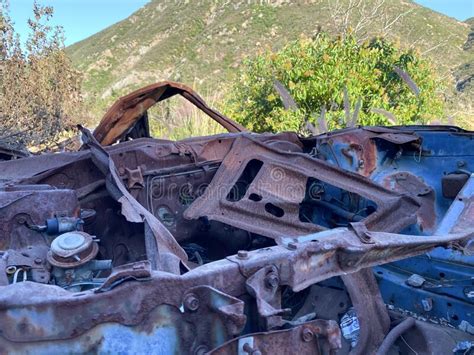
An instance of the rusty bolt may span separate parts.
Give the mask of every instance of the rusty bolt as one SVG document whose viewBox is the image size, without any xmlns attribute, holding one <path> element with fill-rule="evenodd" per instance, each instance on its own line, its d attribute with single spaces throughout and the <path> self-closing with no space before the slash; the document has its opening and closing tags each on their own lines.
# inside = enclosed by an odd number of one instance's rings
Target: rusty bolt
<svg viewBox="0 0 474 355">
<path fill-rule="evenodd" d="M 237 254 L 237 257 L 240 259 L 247 259 L 248 257 L 248 252 L 243 250 L 239 250 Z"/>
<path fill-rule="evenodd" d="M 287 245 L 288 249 L 292 250 L 296 250 L 297 248 L 297 244 L 293 242 L 289 242 Z"/>
<path fill-rule="evenodd" d="M 190 293 L 184 297 L 184 308 L 192 312 L 196 311 L 199 307 L 200 303 L 199 300 L 194 294 Z"/>
<path fill-rule="evenodd" d="M 247 343 L 246 342 L 243 346 L 243 351 L 251 355 L 262 355 L 262 354 L 258 349 L 254 348 L 253 348 Z"/>
<path fill-rule="evenodd" d="M 306 328 L 304 328 L 302 332 L 302 338 L 304 342 L 309 342 L 313 339 L 314 335 L 314 334 L 310 329 Z"/>
<path fill-rule="evenodd" d="M 274 289 L 278 287 L 279 283 L 279 277 L 274 273 L 270 273 L 265 279 L 265 286 L 270 289 Z"/>
</svg>

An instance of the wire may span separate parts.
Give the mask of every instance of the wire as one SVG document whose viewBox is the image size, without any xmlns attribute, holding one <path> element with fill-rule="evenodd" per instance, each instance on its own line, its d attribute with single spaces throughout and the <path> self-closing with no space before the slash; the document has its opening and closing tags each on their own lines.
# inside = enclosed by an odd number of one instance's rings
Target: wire
<svg viewBox="0 0 474 355">
<path fill-rule="evenodd" d="M 18 268 L 15 272 L 13 278 L 13 284 L 17 283 L 17 281 L 18 275 L 20 271 L 23 271 L 23 282 L 27 281 L 27 272 L 26 270 L 22 268 Z"/>
<path fill-rule="evenodd" d="M 401 338 L 402 340 L 411 351 L 417 355 L 419 354 L 408 344 L 408 343 L 403 336 L 402 334 Z"/>
</svg>

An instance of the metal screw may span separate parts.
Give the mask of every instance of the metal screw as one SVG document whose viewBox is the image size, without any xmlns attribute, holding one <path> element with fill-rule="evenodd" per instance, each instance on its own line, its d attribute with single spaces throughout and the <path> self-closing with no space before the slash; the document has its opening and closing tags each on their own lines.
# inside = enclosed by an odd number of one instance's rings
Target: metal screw
<svg viewBox="0 0 474 355">
<path fill-rule="evenodd" d="M 41 264 L 42 263 L 42 259 L 40 258 L 36 258 L 34 261 L 35 264 Z"/>
<path fill-rule="evenodd" d="M 200 304 L 199 300 L 193 293 L 186 295 L 184 298 L 184 305 L 185 309 L 186 309 L 193 312 L 197 310 L 198 309 Z"/>
<path fill-rule="evenodd" d="M 239 250 L 237 254 L 237 257 L 240 259 L 247 259 L 248 257 L 248 252 L 243 250 Z"/>
<path fill-rule="evenodd" d="M 310 329 L 306 328 L 304 328 L 302 334 L 302 338 L 304 342 L 309 342 L 313 339 L 314 335 L 314 334 Z"/>
<path fill-rule="evenodd" d="M 431 311 L 433 308 L 433 300 L 430 298 L 426 298 L 421 300 L 421 303 L 424 311 L 427 312 Z"/>
</svg>

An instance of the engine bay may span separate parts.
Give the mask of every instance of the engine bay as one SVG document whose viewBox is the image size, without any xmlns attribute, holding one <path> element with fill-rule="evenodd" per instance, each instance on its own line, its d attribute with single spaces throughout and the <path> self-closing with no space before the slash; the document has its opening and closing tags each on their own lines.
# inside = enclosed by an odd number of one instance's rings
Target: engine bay
<svg viewBox="0 0 474 355">
<path fill-rule="evenodd" d="M 264 354 L 281 350 L 306 353 L 374 353 L 391 348 L 394 353 L 447 353 L 464 341 L 473 341 L 472 283 L 473 192 L 474 134 L 454 127 L 366 127 L 352 128 L 304 138 L 294 133 L 260 134 L 241 132 L 171 141 L 140 137 L 121 139 L 135 128 L 120 129 L 121 142 L 108 146 L 115 128 L 104 123 L 93 133 L 81 127 L 83 146 L 78 152 L 39 155 L 0 163 L 0 348 L 7 353 L 102 353 L 127 351 L 138 352 L 213 354 L 237 353 Z"/>
</svg>

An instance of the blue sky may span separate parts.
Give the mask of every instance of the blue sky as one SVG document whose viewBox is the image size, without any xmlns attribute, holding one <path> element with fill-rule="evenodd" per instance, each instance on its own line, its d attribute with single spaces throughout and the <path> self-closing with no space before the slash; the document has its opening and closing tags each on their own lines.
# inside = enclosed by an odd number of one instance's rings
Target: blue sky
<svg viewBox="0 0 474 355">
<path fill-rule="evenodd" d="M 419 4 L 432 9 L 448 16 L 453 17 L 459 20 L 463 21 L 470 17 L 474 17 L 474 0 L 415 0 L 415 2 Z"/>
<path fill-rule="evenodd" d="M 59 24 L 64 27 L 66 38 L 66 45 L 79 41 L 127 17 L 150 0 L 39 0 L 40 4 L 54 6 L 53 24 Z M 22 38 L 25 38 L 28 30 L 27 19 L 31 17 L 33 0 L 10 0 L 10 10 L 12 19 L 15 23 L 15 27 Z"/>
<path fill-rule="evenodd" d="M 66 36 L 66 45 L 79 41 L 127 17 L 150 0 L 40 0 L 41 4 L 54 6 L 55 14 L 53 20 L 53 24 L 60 24 L 64 27 Z M 416 0 L 415 2 L 439 12 L 458 19 L 459 20 L 464 20 L 470 17 L 474 17 L 474 0 Z M 31 15 L 31 11 L 33 0 L 10 0 L 11 15 L 17 30 L 22 38 L 25 38 L 27 31 L 27 26 L 26 21 Z"/>
</svg>

